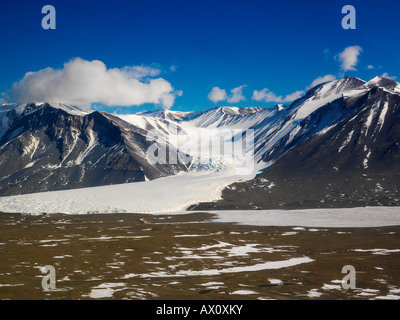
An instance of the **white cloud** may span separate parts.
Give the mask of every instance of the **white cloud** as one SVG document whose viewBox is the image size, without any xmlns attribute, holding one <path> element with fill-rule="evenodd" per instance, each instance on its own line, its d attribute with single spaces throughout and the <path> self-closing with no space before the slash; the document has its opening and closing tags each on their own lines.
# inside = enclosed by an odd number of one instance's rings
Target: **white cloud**
<svg viewBox="0 0 400 320">
<path fill-rule="evenodd" d="M 305 91 L 310 89 L 322 83 L 333 81 L 337 79 L 336 75 L 328 74 L 317 78 L 307 87 L 303 90 L 299 90 L 289 94 L 285 96 L 278 95 L 272 91 L 267 88 L 260 90 L 253 90 L 252 100 L 256 101 L 272 103 L 290 103 L 302 97 L 305 93 Z M 227 101 L 232 103 L 239 102 L 245 100 L 245 98 L 242 92 L 243 88 L 247 85 L 243 85 L 231 90 L 231 95 L 228 95 L 225 89 L 221 89 L 218 87 L 214 87 L 208 96 L 209 99 L 214 102 L 223 101 Z"/>
<path fill-rule="evenodd" d="M 368 64 L 367 69 L 371 70 L 375 69 L 373 65 L 369 65 Z"/>
<path fill-rule="evenodd" d="M 162 78 L 150 79 L 160 74 L 160 70 L 152 67 L 141 66 L 107 69 L 105 64 L 99 60 L 89 61 L 80 58 L 76 58 L 64 64 L 62 69 L 46 68 L 36 72 L 28 72 L 23 79 L 15 83 L 8 93 L 9 97 L 18 103 L 39 102 L 49 101 L 83 105 L 89 105 L 93 103 L 101 103 L 110 106 L 130 106 L 148 103 L 159 104 L 167 108 L 172 106 L 177 95 L 170 83 Z"/>
<path fill-rule="evenodd" d="M 220 101 L 226 101 L 230 103 L 237 103 L 246 100 L 245 96 L 243 94 L 243 89 L 248 85 L 243 85 L 232 89 L 230 95 L 228 95 L 225 89 L 222 89 L 218 87 L 214 87 L 208 95 L 208 99 L 213 102 L 216 103 Z"/>
<path fill-rule="evenodd" d="M 252 99 L 256 101 L 275 102 L 282 102 L 282 96 L 278 96 L 273 92 L 268 89 L 269 88 L 265 88 L 259 91 L 257 90 L 254 90 L 253 94 Z"/>
<path fill-rule="evenodd" d="M 359 46 L 352 46 L 345 48 L 345 50 L 338 55 L 337 58 L 341 63 L 341 69 L 344 71 L 357 71 L 355 67 L 358 63 L 358 59 L 361 52 L 362 52 L 362 48 Z"/>
<path fill-rule="evenodd" d="M 288 95 L 284 98 L 283 102 L 291 102 L 300 98 L 305 92 L 303 90 L 299 90 L 299 91 L 294 92 Z"/>
<path fill-rule="evenodd" d="M 280 95 L 279 96 L 267 88 L 265 88 L 259 91 L 255 90 L 253 93 L 252 99 L 256 101 L 272 102 L 277 103 L 289 103 L 294 101 L 300 98 L 305 94 L 305 90 L 309 90 L 310 89 L 322 83 L 328 82 L 336 80 L 336 76 L 330 74 L 327 75 L 323 76 L 317 78 L 304 90 L 300 90 L 287 95 L 284 97 Z"/>
<path fill-rule="evenodd" d="M 309 89 L 314 87 L 322 83 L 328 82 L 331 81 L 336 80 L 336 76 L 335 76 L 331 74 L 327 74 L 329 75 L 322 76 L 317 78 L 312 82 L 308 88 Z"/>
<path fill-rule="evenodd" d="M 243 86 L 240 86 L 231 90 L 231 94 L 228 98 L 227 101 L 230 103 L 238 103 L 238 102 L 246 100 L 245 96 L 243 94 L 243 88 L 247 86 L 245 85 L 241 85 Z"/>
<path fill-rule="evenodd" d="M 386 72 L 382 74 L 381 77 L 389 79 L 395 80 L 398 78 L 395 76 L 391 76 L 387 73 Z"/>
<path fill-rule="evenodd" d="M 252 98 L 253 100 L 258 101 L 270 102 L 279 103 L 284 103 L 291 102 L 301 97 L 304 93 L 304 91 L 297 91 L 287 95 L 286 97 L 276 95 L 275 93 L 266 88 L 263 89 L 259 91 L 258 90 L 254 90 Z"/>
<path fill-rule="evenodd" d="M 161 72 L 161 69 L 147 66 L 140 65 L 142 66 L 123 67 L 122 70 L 124 72 L 130 77 L 140 80 L 147 78 L 150 78 L 158 76 Z"/>
<path fill-rule="evenodd" d="M 227 99 L 227 94 L 225 89 L 222 89 L 218 87 L 214 87 L 211 91 L 208 96 L 208 99 L 213 102 L 216 103 L 220 101 L 223 101 Z"/>
</svg>

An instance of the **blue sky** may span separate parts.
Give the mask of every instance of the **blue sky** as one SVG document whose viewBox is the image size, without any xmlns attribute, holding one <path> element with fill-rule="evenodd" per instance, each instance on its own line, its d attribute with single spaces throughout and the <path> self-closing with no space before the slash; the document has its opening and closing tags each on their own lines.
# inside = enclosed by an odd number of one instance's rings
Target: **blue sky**
<svg viewBox="0 0 400 320">
<path fill-rule="evenodd" d="M 147 89 L 143 96 L 157 95 L 154 99 L 131 99 L 141 106 L 128 107 L 129 102 L 109 96 L 96 107 L 104 110 L 126 112 L 163 107 L 185 111 L 203 109 L 223 105 L 270 107 L 278 102 L 288 103 L 291 95 L 306 90 L 316 78 L 327 76 L 339 78 L 345 75 L 354 76 L 367 80 L 377 75 L 385 74 L 393 78 L 400 77 L 400 43 L 399 2 L 385 0 L 309 1 L 225 0 L 202 1 L 152 0 L 79 1 L 73 0 L 20 0 L 16 1 L 0 1 L 0 30 L 1 36 L 0 59 L 0 92 L 7 93 L 9 98 L 26 96 L 28 91 L 36 87 L 39 76 L 43 76 L 61 91 L 66 87 L 65 82 L 55 82 L 56 70 L 64 68 L 64 64 L 79 57 L 83 61 L 100 60 L 108 69 L 129 70 L 131 77 L 135 66 L 154 73 L 150 76 L 137 79 L 146 86 L 139 84 L 131 90 Z M 341 26 L 343 5 L 351 4 L 356 8 L 357 30 L 344 30 Z M 45 15 L 40 12 L 44 5 L 53 5 L 56 10 L 56 30 L 44 30 L 40 24 Z M 29 82 L 19 86 L 17 91 L 10 93 L 13 83 L 19 82 L 28 71 L 36 72 L 49 67 L 55 72 L 42 72 Z M 347 48 L 356 48 L 356 61 L 348 68 L 343 68 L 344 62 L 337 57 Z M 210 101 L 209 94 L 216 87 L 220 89 L 220 100 Z M 164 80 L 150 85 L 150 78 Z M 75 69 L 85 70 L 84 64 L 78 64 Z M 230 91 L 239 88 L 235 97 Z M 162 84 L 164 92 L 155 90 Z M 123 107 L 109 106 L 121 102 Z M 90 96 L 84 102 L 90 102 Z M 159 103 L 150 100 L 159 99 Z"/>
</svg>

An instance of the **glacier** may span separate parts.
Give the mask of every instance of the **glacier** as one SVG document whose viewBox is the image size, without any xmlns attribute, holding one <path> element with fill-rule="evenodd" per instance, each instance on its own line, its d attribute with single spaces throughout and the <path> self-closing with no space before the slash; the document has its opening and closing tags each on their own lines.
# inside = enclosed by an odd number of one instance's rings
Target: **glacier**
<svg viewBox="0 0 400 320">
<path fill-rule="evenodd" d="M 194 204 L 206 201 L 212 201 L 220 199 L 222 189 L 233 182 L 244 179 L 251 179 L 255 174 L 240 176 L 236 174 L 236 169 L 232 167 L 220 172 L 212 172 L 204 171 L 184 173 L 148 181 L 105 186 L 28 194 L 4 197 L 0 197 L 0 212 L 32 214 L 34 215 L 46 213 L 82 214 L 127 212 L 132 213 L 167 213 L 181 211 Z"/>
</svg>

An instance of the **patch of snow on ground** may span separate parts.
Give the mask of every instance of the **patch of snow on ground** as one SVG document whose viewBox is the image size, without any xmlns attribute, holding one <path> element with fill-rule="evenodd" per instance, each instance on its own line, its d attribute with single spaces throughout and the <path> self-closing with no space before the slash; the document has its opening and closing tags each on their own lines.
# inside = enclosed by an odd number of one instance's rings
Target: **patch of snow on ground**
<svg viewBox="0 0 400 320">
<path fill-rule="evenodd" d="M 238 290 L 233 292 L 232 291 L 231 295 L 246 295 L 257 294 L 256 292 L 248 290 Z"/>
<path fill-rule="evenodd" d="M 298 232 L 285 232 L 280 235 L 284 236 L 290 236 L 298 234 Z"/>
<path fill-rule="evenodd" d="M 304 256 L 304 257 L 295 258 L 291 258 L 287 260 L 279 261 L 266 262 L 253 265 L 245 266 L 233 267 L 222 269 L 214 269 L 192 270 L 181 270 L 174 274 L 169 273 L 164 271 L 157 272 L 153 272 L 146 274 L 128 274 L 122 277 L 122 279 L 139 278 L 154 278 L 175 277 L 198 276 L 215 276 L 223 274 L 237 273 L 244 272 L 254 272 L 266 270 L 273 270 L 291 267 L 302 264 L 307 263 L 313 262 L 314 260 L 308 257 Z"/>
<path fill-rule="evenodd" d="M 268 280 L 271 284 L 278 285 L 282 285 L 283 283 L 283 281 L 279 279 L 275 279 L 269 278 Z"/>
<path fill-rule="evenodd" d="M 399 253 L 400 251 L 400 249 L 365 249 L 367 250 L 361 249 L 353 249 L 354 252 L 359 252 L 364 253 L 362 252 L 367 252 L 371 253 L 375 255 L 388 255 L 391 253 Z"/>
<path fill-rule="evenodd" d="M 308 291 L 307 296 L 311 298 L 318 298 L 323 294 L 317 290 L 319 289 L 312 289 Z"/>
<path fill-rule="evenodd" d="M 116 288 L 121 287 L 125 287 L 126 283 L 104 283 L 100 285 L 91 289 L 91 291 L 89 295 L 90 298 L 97 299 L 106 298 L 110 298 L 113 296 L 114 292 L 119 291 L 124 289 L 113 289 Z"/>
</svg>

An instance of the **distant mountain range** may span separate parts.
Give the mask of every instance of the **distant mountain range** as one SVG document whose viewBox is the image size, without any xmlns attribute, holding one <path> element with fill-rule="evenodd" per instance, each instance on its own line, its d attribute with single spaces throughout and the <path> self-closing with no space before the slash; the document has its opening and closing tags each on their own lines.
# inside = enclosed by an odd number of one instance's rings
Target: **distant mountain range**
<svg viewBox="0 0 400 320">
<path fill-rule="evenodd" d="M 0 173 L 1 195 L 7 195 L 86 187 L 142 181 L 149 179 L 153 179 L 187 170 L 186 165 L 179 163 L 167 166 L 150 164 L 146 158 L 146 151 L 152 142 L 146 140 L 146 132 L 151 128 L 151 122 L 145 122 L 142 127 L 135 126 L 116 116 L 103 112 L 89 112 L 79 108 L 60 104 L 37 104 L 15 105 L 2 106 L 0 133 Z M 160 119 L 154 123 L 162 125 L 164 121 Z"/>
<path fill-rule="evenodd" d="M 289 106 L 279 105 L 268 109 L 257 107 L 252 108 L 220 107 L 198 112 L 180 112 L 168 110 L 122 115 L 87 110 L 59 103 L 9 104 L 0 106 L 0 196 L 77 188 L 151 180 L 192 170 L 197 157 L 187 153 L 171 140 L 170 127 L 175 127 L 175 135 L 188 136 L 193 129 L 254 129 L 255 160 L 266 169 L 250 181 L 238 182 L 227 187 L 222 194 L 222 200 L 195 205 L 189 209 L 248 209 L 357 206 L 368 205 L 400 205 L 400 167 L 400 84 L 393 80 L 377 77 L 368 82 L 352 77 L 345 78 L 317 85 Z M 149 162 L 145 152 L 155 142 L 147 139 L 149 131 L 155 132 L 169 143 L 164 153 L 179 155 L 175 164 L 156 164 Z M 183 161 L 184 156 L 191 159 L 190 164 Z"/>
<path fill-rule="evenodd" d="M 274 144 L 272 148 L 263 154 L 262 160 L 272 164 L 253 180 L 234 184 L 225 189 L 222 194 L 223 200 L 212 203 L 205 203 L 194 206 L 190 209 L 259 209 L 284 208 L 349 207 L 384 205 L 400 205 L 400 84 L 391 80 L 377 77 L 368 82 L 353 78 L 347 78 L 320 85 L 312 89 L 302 98 L 294 102 L 287 110 L 287 114 L 282 121 L 282 127 L 291 126 Z"/>
</svg>

